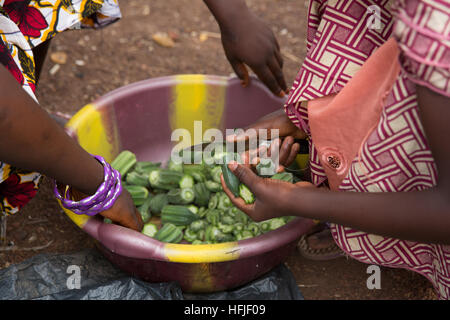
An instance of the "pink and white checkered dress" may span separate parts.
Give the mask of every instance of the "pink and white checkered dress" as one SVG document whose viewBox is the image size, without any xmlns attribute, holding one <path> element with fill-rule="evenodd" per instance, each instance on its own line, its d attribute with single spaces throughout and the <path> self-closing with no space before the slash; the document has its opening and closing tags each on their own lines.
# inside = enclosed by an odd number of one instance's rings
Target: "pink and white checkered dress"
<svg viewBox="0 0 450 320">
<path fill-rule="evenodd" d="M 414 84 L 424 85 L 443 95 L 450 97 L 450 3 L 445 0 L 402 0 L 398 1 L 380 0 L 375 1 L 357 0 L 310 0 L 308 12 L 307 55 L 294 83 L 285 107 L 288 116 L 295 124 L 310 134 L 307 108 L 304 102 L 339 92 L 373 52 L 391 37 L 395 37 L 402 51 L 401 58 L 402 70 L 386 100 L 377 127 L 364 142 L 358 159 L 353 160 L 348 174 L 339 187 L 340 191 L 367 192 L 392 192 L 421 191 L 436 185 L 437 177 L 436 167 L 419 117 Z M 431 281 L 441 299 L 450 299 L 450 246 L 427 244 L 384 237 L 363 232 L 339 225 L 331 224 L 332 233 L 337 244 L 350 256 L 362 262 L 412 270 L 423 275 Z M 313 183 L 318 186 L 325 182 L 327 178 L 313 141 L 310 141 L 310 164 Z M 378 20 L 374 20 L 374 3 L 379 13 Z M 373 23 L 379 23 L 375 28 Z"/>
</svg>

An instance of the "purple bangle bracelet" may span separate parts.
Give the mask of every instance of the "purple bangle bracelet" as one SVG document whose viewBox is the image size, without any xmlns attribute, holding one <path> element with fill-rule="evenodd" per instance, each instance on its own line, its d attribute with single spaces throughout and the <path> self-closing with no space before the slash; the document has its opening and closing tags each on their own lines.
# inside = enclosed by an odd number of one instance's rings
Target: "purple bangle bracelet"
<svg viewBox="0 0 450 320">
<path fill-rule="evenodd" d="M 57 196 L 58 199 L 62 201 L 64 205 L 67 209 L 76 208 L 84 208 L 82 207 L 88 208 L 92 206 L 93 202 L 97 202 L 99 200 L 103 200 L 106 196 L 106 188 L 109 187 L 114 177 L 112 176 L 111 171 L 112 168 L 106 163 L 102 157 L 94 156 L 104 167 L 104 179 L 94 195 L 90 196 L 79 201 L 70 200 L 70 194 L 68 194 L 68 198 Z"/>
<path fill-rule="evenodd" d="M 120 194 L 122 190 L 121 182 L 122 181 L 118 180 L 109 190 L 106 196 L 101 198 L 98 202 L 93 202 L 91 206 L 84 205 L 80 208 L 72 208 L 71 210 L 76 213 L 79 214 L 93 215 L 111 208 L 117 198 Z"/>
<path fill-rule="evenodd" d="M 119 172 L 111 167 L 110 164 L 105 161 L 103 157 L 99 156 L 95 156 L 93 157 L 102 164 L 104 169 L 104 177 L 103 181 L 97 190 L 96 193 L 79 201 L 75 201 L 71 200 L 70 192 L 67 190 L 62 197 L 58 190 L 56 181 L 54 181 L 54 193 L 56 198 L 61 201 L 63 207 L 72 211 L 77 214 L 82 214 L 92 216 L 111 208 L 116 200 L 122 192 L 121 176 Z"/>
</svg>

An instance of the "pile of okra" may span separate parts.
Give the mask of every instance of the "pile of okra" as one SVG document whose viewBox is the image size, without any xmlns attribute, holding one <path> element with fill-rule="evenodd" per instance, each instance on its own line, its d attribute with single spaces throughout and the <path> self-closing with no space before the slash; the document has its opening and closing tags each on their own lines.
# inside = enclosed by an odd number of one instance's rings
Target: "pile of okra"
<svg viewBox="0 0 450 320">
<path fill-rule="evenodd" d="M 146 161 L 137 161 L 135 154 L 125 149 L 114 160 L 111 165 L 121 173 L 123 186 L 128 190 L 143 219 L 144 225 L 142 233 L 159 241 L 174 243 L 209 244 L 241 240 L 251 238 L 276 229 L 288 223 L 294 217 L 286 217 L 274 218 L 259 222 L 253 221 L 243 212 L 233 205 L 230 199 L 223 190 L 221 180 L 222 173 L 227 186 L 234 195 L 243 198 L 245 202 L 249 204 L 255 201 L 252 192 L 234 176 L 225 163 L 221 164 L 207 164 L 203 161 L 199 164 L 186 164 L 169 159 L 164 167 L 161 163 Z M 294 183 L 299 179 L 290 172 L 281 172 L 267 177 Z M 105 223 L 111 223 L 109 219 L 104 219 Z"/>
</svg>

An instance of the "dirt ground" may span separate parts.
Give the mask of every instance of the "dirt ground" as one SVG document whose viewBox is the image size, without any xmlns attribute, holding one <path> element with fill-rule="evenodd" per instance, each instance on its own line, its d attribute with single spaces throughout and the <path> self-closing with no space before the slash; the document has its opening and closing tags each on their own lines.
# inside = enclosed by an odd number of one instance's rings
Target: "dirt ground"
<svg viewBox="0 0 450 320">
<path fill-rule="evenodd" d="M 55 64 L 48 57 L 45 63 L 37 95 L 42 106 L 50 111 L 59 111 L 72 115 L 85 105 L 112 90 L 134 82 L 149 78 L 177 74 L 191 73 L 229 75 L 233 72 L 223 53 L 216 23 L 201 1 L 181 0 L 121 0 L 123 19 L 109 27 L 98 31 L 88 30 L 71 31 L 59 35 L 52 41 L 49 53 L 61 51 L 69 55 L 67 60 L 54 75 L 50 71 Z M 367 290 L 367 265 L 345 258 L 324 262 L 308 261 L 295 252 L 287 259 L 287 265 L 293 273 L 300 289 L 306 299 L 436 299 L 431 284 L 420 275 L 405 270 L 381 268 L 381 289 Z M 38 194 L 18 215 L 8 218 L 8 240 L 19 248 L 47 246 L 43 249 L 31 251 L 22 250 L 0 251 L 0 269 L 22 261 L 38 253 L 61 253 L 74 252 L 94 245 L 92 240 L 64 215 L 52 195 L 49 182 L 45 180 Z M 282 48 L 285 63 L 284 70 L 287 82 L 291 84 L 305 54 L 305 31 L 306 3 L 298 0 L 246 0 L 250 7 L 271 26 Z M 152 40 L 152 35 L 157 32 L 169 32 L 176 35 L 175 47 L 170 48 L 161 47 Z M 200 37 L 203 31 L 210 32 L 208 39 Z"/>
</svg>

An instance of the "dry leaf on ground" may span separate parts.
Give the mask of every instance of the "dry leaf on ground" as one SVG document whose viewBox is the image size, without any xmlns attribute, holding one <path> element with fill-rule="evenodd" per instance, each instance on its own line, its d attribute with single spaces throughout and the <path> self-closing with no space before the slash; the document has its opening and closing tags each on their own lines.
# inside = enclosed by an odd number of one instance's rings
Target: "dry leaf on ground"
<svg viewBox="0 0 450 320">
<path fill-rule="evenodd" d="M 66 53 L 61 51 L 59 51 L 51 53 L 50 58 L 52 62 L 59 64 L 65 64 L 67 61 L 67 55 Z"/>
<path fill-rule="evenodd" d="M 155 42 L 161 46 L 166 47 L 170 47 L 168 48 L 174 47 L 175 44 L 171 37 L 166 33 L 164 32 L 159 32 L 154 34 L 153 34 L 152 38 Z"/>
</svg>

